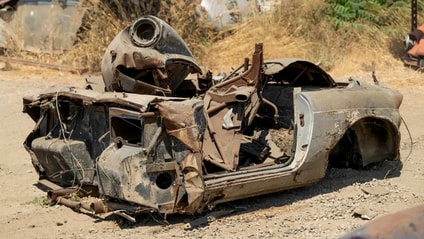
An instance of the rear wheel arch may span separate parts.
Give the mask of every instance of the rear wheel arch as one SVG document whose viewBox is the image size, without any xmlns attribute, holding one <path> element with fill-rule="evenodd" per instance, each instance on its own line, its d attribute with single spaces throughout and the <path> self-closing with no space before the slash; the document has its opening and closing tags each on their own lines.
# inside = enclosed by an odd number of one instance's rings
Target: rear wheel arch
<svg viewBox="0 0 424 239">
<path fill-rule="evenodd" d="M 381 118 L 367 117 L 357 121 L 347 129 L 343 135 L 330 151 L 329 156 L 329 163 L 330 167 L 363 167 L 370 164 L 387 160 L 391 160 L 398 159 L 399 155 L 399 146 L 400 136 L 397 127 L 389 120 Z"/>
</svg>

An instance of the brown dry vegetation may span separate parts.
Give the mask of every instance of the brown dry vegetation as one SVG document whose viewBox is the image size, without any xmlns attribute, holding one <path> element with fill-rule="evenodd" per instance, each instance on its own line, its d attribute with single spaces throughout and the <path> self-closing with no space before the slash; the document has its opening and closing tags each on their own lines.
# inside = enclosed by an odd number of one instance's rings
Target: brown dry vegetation
<svg viewBox="0 0 424 239">
<path fill-rule="evenodd" d="M 240 25 L 231 36 L 216 42 L 208 49 L 208 58 L 202 58 L 203 62 L 212 67 L 219 69 L 229 67 L 223 64 L 231 65 L 253 50 L 253 43 L 258 42 L 264 42 L 265 58 L 286 57 L 301 58 L 316 62 L 321 62 L 322 66 L 328 70 L 341 70 L 333 68 L 342 68 L 344 73 L 351 72 L 351 70 L 361 68 L 365 65 L 370 65 L 373 60 L 379 64 L 390 65 L 399 64 L 399 59 L 404 53 L 402 38 L 405 33 L 409 31 L 409 23 L 410 15 L 408 11 L 396 13 L 397 18 L 391 25 L 379 28 L 369 25 L 364 25 L 359 29 L 352 29 L 348 26 L 336 30 L 327 19 L 330 13 L 328 4 L 324 0 L 296 1 L 282 0 L 279 8 L 274 12 L 254 16 L 251 20 Z M 224 63 L 213 59 L 226 59 Z"/>
<path fill-rule="evenodd" d="M 103 1 L 93 0 L 81 1 L 88 12 L 74 49 L 59 55 L 36 55 L 23 52 L 12 51 L 8 54 L 37 60 L 41 62 L 60 62 L 68 65 L 89 67 L 91 71 L 99 71 L 101 59 L 107 46 L 116 34 L 141 15 L 152 14 L 163 19 L 176 29 L 189 46 L 197 59 L 206 69 L 210 69 L 215 73 L 228 70 L 242 63 L 244 58 L 251 55 L 255 43 L 264 42 L 264 58 L 289 57 L 301 58 L 315 62 L 319 62 L 327 70 L 333 71 L 337 75 L 343 75 L 355 69 L 368 70 L 371 61 L 376 61 L 378 65 L 390 66 L 399 64 L 399 59 L 404 53 L 402 40 L 405 33 L 409 31 L 410 13 L 408 8 L 396 8 L 379 12 L 378 17 L 384 24 L 377 26 L 363 22 L 356 24 L 347 25 L 336 30 L 329 20 L 331 13 L 331 7 L 326 0 L 281 0 L 279 7 L 270 12 L 253 14 L 248 20 L 232 28 L 216 32 L 206 25 L 206 19 L 196 16 L 196 6 L 201 0 L 190 1 L 176 0 L 160 1 L 159 5 L 153 1 L 144 1 L 136 6 L 116 0 Z"/>
</svg>

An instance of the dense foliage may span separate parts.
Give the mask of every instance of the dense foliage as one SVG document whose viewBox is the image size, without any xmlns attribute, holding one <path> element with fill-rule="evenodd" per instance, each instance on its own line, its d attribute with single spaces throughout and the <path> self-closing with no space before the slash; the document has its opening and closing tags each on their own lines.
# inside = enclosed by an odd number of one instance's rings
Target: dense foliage
<svg viewBox="0 0 424 239">
<path fill-rule="evenodd" d="M 326 0 L 330 3 L 332 15 L 328 18 L 333 24 L 336 29 L 347 27 L 353 27 L 357 28 L 365 24 L 371 24 L 380 27 L 380 26 L 395 25 L 401 23 L 400 19 L 404 16 L 401 15 L 410 11 L 411 1 L 403 0 Z M 424 6 L 424 0 L 418 0 L 418 11 L 422 11 Z"/>
</svg>

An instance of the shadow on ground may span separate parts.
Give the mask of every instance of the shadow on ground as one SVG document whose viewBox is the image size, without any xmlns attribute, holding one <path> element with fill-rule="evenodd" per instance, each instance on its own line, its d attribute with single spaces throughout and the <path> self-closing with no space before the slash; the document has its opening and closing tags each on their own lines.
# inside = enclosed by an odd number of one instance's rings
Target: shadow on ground
<svg viewBox="0 0 424 239">
<path fill-rule="evenodd" d="M 110 218 L 110 220 L 115 220 L 121 228 L 130 228 L 144 226 L 171 225 L 181 223 L 186 223 L 186 229 L 190 229 L 204 227 L 210 222 L 216 219 L 230 215 L 239 215 L 263 209 L 288 205 L 298 201 L 311 198 L 318 195 L 334 192 L 353 184 L 358 183 L 363 183 L 371 181 L 375 179 L 379 180 L 388 178 L 399 177 L 401 173 L 402 165 L 402 161 L 385 161 L 385 162 L 373 165 L 363 169 L 339 168 L 329 168 L 326 177 L 321 181 L 311 186 L 288 190 L 276 193 L 268 194 L 239 200 L 218 205 L 210 211 L 194 215 L 181 215 L 177 214 L 169 215 L 162 215 L 155 213 L 147 213 L 141 214 L 136 216 L 137 222 L 133 224 L 122 218 L 115 216 Z"/>
</svg>

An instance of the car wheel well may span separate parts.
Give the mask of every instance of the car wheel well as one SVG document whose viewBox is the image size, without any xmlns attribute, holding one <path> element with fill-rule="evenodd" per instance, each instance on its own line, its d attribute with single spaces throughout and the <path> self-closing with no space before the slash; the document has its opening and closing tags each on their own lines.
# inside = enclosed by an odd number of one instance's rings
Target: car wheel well
<svg viewBox="0 0 424 239">
<path fill-rule="evenodd" d="M 385 119 L 375 118 L 370 117 L 368 118 L 364 118 L 356 122 L 350 127 L 346 131 L 342 137 L 331 150 L 329 154 L 329 167 L 351 167 L 356 168 L 366 166 L 370 164 L 388 160 L 396 159 L 399 154 L 398 150 L 399 138 L 397 127 L 389 121 Z"/>
</svg>

